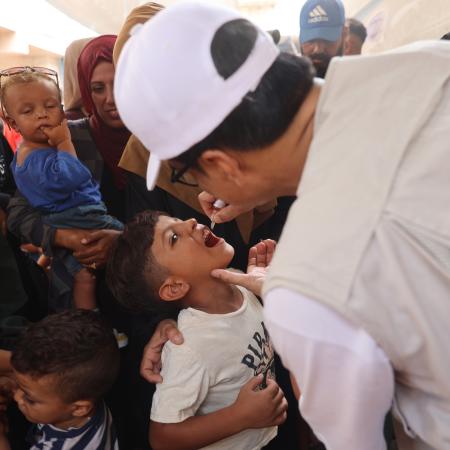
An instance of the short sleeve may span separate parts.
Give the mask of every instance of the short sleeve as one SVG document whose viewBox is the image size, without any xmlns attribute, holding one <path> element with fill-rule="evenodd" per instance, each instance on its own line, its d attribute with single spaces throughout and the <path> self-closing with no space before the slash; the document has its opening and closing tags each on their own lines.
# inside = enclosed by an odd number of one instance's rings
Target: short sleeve
<svg viewBox="0 0 450 450">
<path fill-rule="evenodd" d="M 163 382 L 157 385 L 155 393 L 153 397 L 151 413 L 151 420 L 161 423 L 178 423 L 183 421 L 190 417 L 194 416 L 207 395 L 209 388 L 209 377 L 205 366 L 199 355 L 185 344 L 177 345 L 168 342 L 163 349 L 162 358 L 162 369 L 161 374 L 163 378 Z"/>
</svg>

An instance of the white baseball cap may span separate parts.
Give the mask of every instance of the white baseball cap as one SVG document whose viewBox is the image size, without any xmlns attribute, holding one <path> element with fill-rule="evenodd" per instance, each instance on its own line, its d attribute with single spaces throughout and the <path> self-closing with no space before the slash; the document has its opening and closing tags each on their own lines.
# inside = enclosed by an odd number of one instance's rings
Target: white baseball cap
<svg viewBox="0 0 450 450">
<path fill-rule="evenodd" d="M 233 9 L 201 2 L 185 2 L 164 9 L 148 22 L 133 29 L 130 38 L 122 50 L 116 69 L 114 89 L 115 101 L 122 120 L 126 126 L 143 144 L 151 153 L 147 169 L 147 186 L 150 191 L 154 188 L 162 160 L 175 158 L 206 137 L 237 107 L 248 92 L 255 90 L 263 76 L 277 58 L 279 51 L 269 34 L 257 28 L 257 39 L 248 57 L 236 71 L 226 79 L 218 73 L 211 54 L 211 45 L 216 32 L 224 23 L 245 18 Z"/>
</svg>

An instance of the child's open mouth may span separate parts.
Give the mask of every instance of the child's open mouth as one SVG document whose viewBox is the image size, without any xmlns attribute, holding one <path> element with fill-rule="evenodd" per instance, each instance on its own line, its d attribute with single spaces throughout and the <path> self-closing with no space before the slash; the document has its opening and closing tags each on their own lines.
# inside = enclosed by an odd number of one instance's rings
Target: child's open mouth
<svg viewBox="0 0 450 450">
<path fill-rule="evenodd" d="M 211 247 L 209 248 L 216 246 L 221 240 L 222 239 L 218 237 L 213 234 L 209 229 L 205 227 L 203 231 L 203 236 L 204 242 L 206 247 Z"/>
</svg>

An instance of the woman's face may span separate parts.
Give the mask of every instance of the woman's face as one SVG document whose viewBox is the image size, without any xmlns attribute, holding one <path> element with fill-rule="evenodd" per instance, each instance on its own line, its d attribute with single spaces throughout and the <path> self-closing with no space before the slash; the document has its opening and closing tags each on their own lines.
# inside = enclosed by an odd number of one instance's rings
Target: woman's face
<svg viewBox="0 0 450 450">
<path fill-rule="evenodd" d="M 114 76 L 115 72 L 113 64 L 105 61 L 101 61 L 96 66 L 93 71 L 90 83 L 91 96 L 98 115 L 106 125 L 115 128 L 123 128 L 124 125 L 116 108 L 113 94 L 114 80 Z"/>
</svg>

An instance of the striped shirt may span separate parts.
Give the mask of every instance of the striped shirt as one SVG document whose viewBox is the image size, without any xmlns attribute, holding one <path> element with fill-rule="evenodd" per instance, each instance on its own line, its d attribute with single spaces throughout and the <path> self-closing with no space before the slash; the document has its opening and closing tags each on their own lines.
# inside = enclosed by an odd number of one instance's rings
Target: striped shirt
<svg viewBox="0 0 450 450">
<path fill-rule="evenodd" d="M 67 430 L 62 430 L 47 424 L 36 424 L 30 431 L 31 450 L 119 450 L 118 443 L 111 415 L 104 403 L 101 403 L 97 408 L 95 415 L 83 426 L 79 428 L 71 428 Z"/>
</svg>

